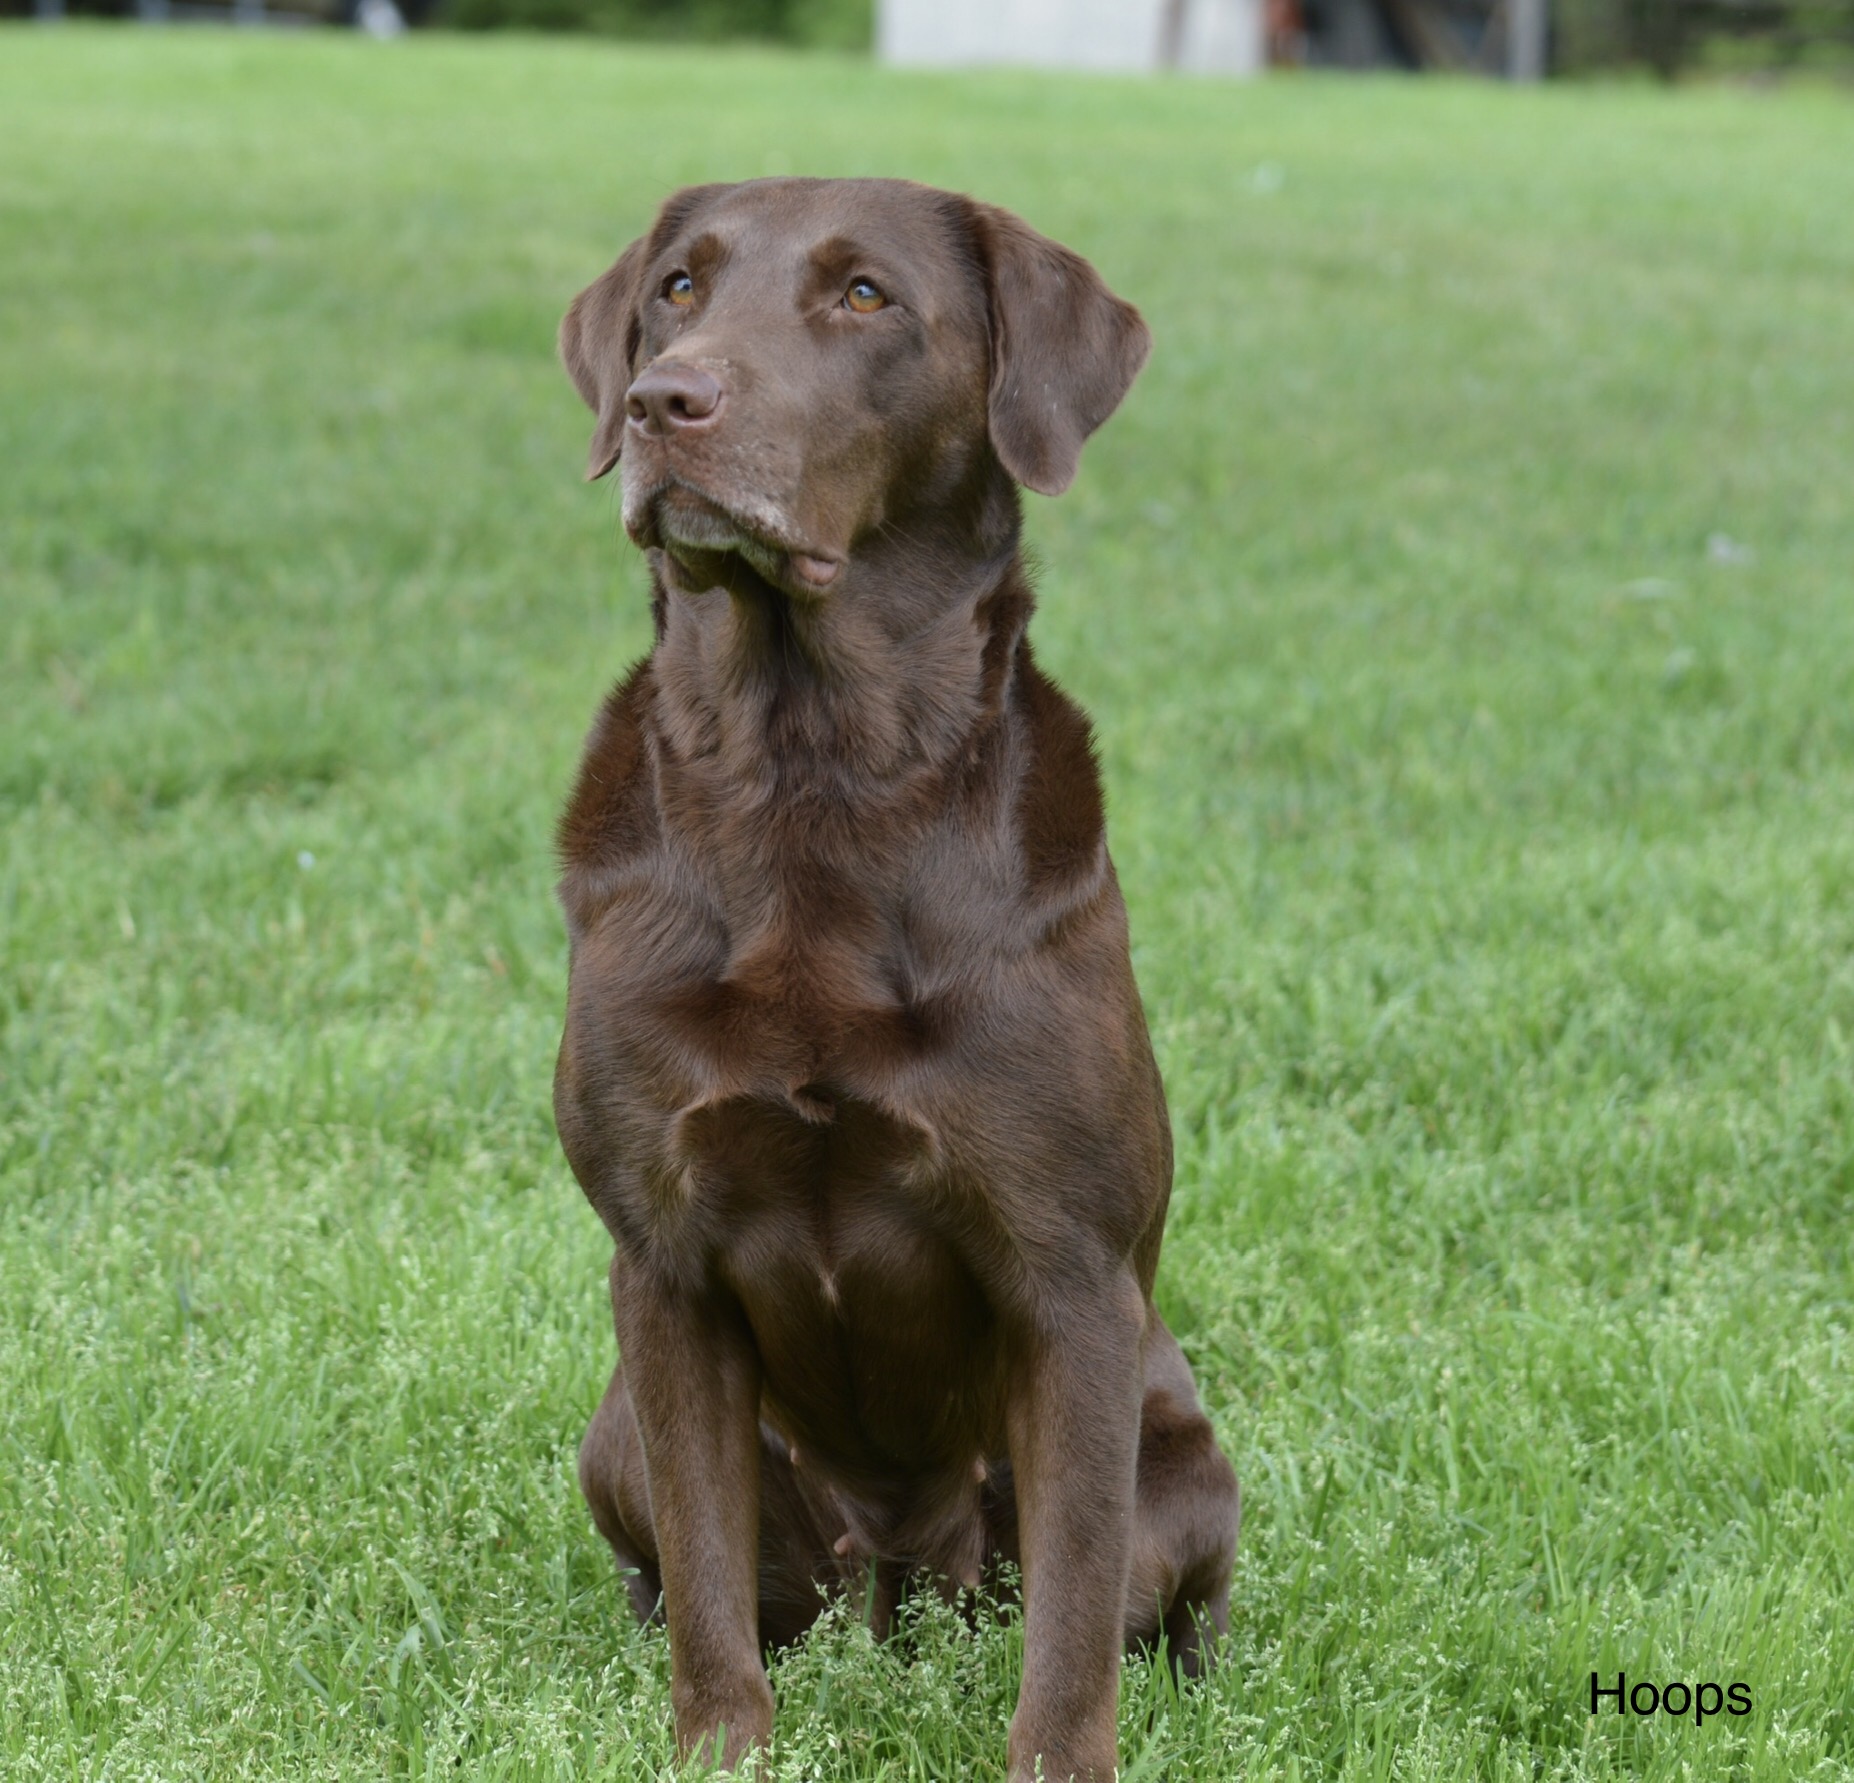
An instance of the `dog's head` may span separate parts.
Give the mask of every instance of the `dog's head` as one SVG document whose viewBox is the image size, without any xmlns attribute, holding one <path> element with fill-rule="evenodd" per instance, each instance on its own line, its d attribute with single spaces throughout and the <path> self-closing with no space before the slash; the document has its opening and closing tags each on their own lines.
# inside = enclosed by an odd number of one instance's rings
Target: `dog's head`
<svg viewBox="0 0 1854 1783">
<path fill-rule="evenodd" d="M 782 179 L 685 188 L 665 204 L 654 226 L 573 302 L 560 327 L 561 358 L 596 419 L 587 475 L 600 478 L 622 460 L 624 525 L 637 544 L 661 547 L 687 569 L 712 576 L 730 554 L 791 595 L 820 596 L 835 585 L 863 539 L 945 504 L 989 469 L 1051 496 L 1072 482 L 1085 438 L 1113 412 L 1146 359 L 1150 336 L 1136 309 L 1114 296 L 1087 262 L 1000 209 L 902 181 Z"/>
</svg>

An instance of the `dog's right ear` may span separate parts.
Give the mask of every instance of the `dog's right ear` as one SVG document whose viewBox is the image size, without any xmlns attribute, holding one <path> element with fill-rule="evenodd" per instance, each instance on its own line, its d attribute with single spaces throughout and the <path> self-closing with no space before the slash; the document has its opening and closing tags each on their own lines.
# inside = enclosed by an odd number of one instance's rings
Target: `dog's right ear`
<svg viewBox="0 0 1854 1783">
<path fill-rule="evenodd" d="M 626 414 L 625 403 L 641 333 L 639 282 L 649 255 L 651 236 L 633 241 L 609 270 L 574 298 L 559 327 L 559 355 L 578 392 L 596 416 L 587 470 L 587 481 L 606 476 L 620 458 Z"/>
<path fill-rule="evenodd" d="M 588 481 L 604 477 L 618 461 L 622 451 L 627 390 L 640 368 L 636 363 L 642 332 L 643 279 L 650 263 L 700 206 L 729 187 L 713 184 L 680 189 L 665 202 L 649 233 L 630 244 L 610 269 L 575 298 L 561 322 L 558 338 L 559 353 L 568 374 L 596 418 L 587 471 Z"/>
<path fill-rule="evenodd" d="M 990 307 L 992 364 L 988 403 L 990 438 L 1004 468 L 1024 486 L 1049 497 L 1061 494 L 1075 478 L 1084 442 L 1118 406 L 1148 357 L 1152 338 L 1136 307 L 1115 296 L 1087 260 L 995 206 L 965 199 L 965 209 L 986 274 Z"/>
</svg>

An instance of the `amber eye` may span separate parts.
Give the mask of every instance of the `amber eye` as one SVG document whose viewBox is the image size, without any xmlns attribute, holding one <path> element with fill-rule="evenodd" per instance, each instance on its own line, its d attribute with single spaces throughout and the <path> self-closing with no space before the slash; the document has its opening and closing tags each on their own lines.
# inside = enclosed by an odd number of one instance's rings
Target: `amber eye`
<svg viewBox="0 0 1854 1783">
<path fill-rule="evenodd" d="M 858 279 L 850 284 L 843 300 L 846 307 L 858 313 L 871 313 L 885 307 L 887 300 L 882 291 L 867 279 Z"/>
<path fill-rule="evenodd" d="M 671 276 L 666 285 L 664 294 L 671 303 L 678 306 L 687 306 L 693 304 L 694 290 L 692 278 L 685 272 L 679 272 Z"/>
</svg>

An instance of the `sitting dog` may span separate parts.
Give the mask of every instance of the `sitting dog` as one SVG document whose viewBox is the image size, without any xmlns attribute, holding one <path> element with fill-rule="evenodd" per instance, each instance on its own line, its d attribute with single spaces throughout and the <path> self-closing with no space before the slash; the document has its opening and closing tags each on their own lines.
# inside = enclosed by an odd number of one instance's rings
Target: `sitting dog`
<svg viewBox="0 0 1854 1783">
<path fill-rule="evenodd" d="M 853 1591 L 879 1631 L 909 1583 L 954 1592 L 1005 1560 L 1021 1567 L 1025 1664 L 1008 1746 L 1011 1780 L 1113 1779 L 1122 1648 L 1164 1636 L 1175 1664 L 1195 1673 L 1226 1620 L 1239 1491 L 1152 1295 L 1171 1178 L 1169 1121 L 1134 980 L 1088 722 L 1033 661 L 1018 486 L 1057 495 L 1147 357 L 1148 329 L 1083 260 L 996 207 L 900 181 L 780 179 L 685 189 L 569 310 L 559 331 L 563 363 L 596 417 L 588 476 L 622 465 L 623 524 L 651 567 L 656 645 L 598 714 L 560 831 L 572 968 L 554 1103 L 565 1154 L 616 1246 L 609 1280 L 621 1362 L 583 1440 L 580 1483 L 641 1615 L 667 1614 L 678 1747 L 731 1765 L 770 1740 L 774 1706 L 761 1652 L 804 1631 L 831 1590 Z"/>
</svg>

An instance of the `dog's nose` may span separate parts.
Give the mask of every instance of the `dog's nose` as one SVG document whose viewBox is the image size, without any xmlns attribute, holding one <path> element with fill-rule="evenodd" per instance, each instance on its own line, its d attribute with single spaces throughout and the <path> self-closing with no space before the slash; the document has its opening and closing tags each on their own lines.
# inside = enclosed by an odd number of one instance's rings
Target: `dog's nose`
<svg viewBox="0 0 1854 1783">
<path fill-rule="evenodd" d="M 648 367 L 629 387 L 625 404 L 630 422 L 645 432 L 665 436 L 711 425 L 726 394 L 720 380 L 699 366 L 685 361 L 661 360 Z"/>
</svg>

